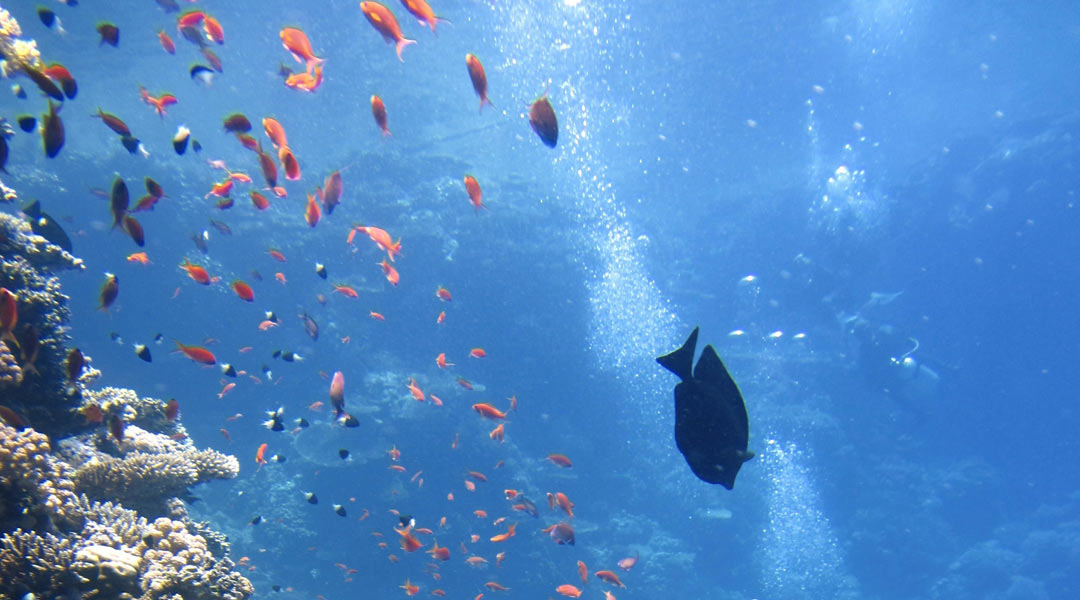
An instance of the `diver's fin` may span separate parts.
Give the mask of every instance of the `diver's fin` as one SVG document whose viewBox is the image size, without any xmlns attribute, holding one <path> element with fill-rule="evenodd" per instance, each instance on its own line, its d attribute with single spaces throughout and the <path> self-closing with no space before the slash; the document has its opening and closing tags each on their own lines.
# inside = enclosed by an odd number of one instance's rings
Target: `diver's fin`
<svg viewBox="0 0 1080 600">
<path fill-rule="evenodd" d="M 679 376 L 681 380 L 686 381 L 692 379 L 693 361 L 699 329 L 696 326 L 682 347 L 668 354 L 656 358 L 656 361 L 670 371 Z"/>
</svg>

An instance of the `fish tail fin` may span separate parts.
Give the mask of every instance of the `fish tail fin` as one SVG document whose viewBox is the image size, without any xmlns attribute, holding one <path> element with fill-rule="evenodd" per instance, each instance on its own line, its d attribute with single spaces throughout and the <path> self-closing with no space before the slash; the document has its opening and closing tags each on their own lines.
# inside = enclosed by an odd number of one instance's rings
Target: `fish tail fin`
<svg viewBox="0 0 1080 600">
<path fill-rule="evenodd" d="M 656 361 L 661 365 L 678 376 L 684 381 L 692 379 L 693 361 L 699 329 L 696 326 L 682 347 L 668 354 L 656 358 Z"/>
<path fill-rule="evenodd" d="M 479 112 L 481 112 L 485 105 L 490 105 L 493 109 L 497 108 L 495 106 L 485 94 L 480 100 L 479 108 Z"/>
<path fill-rule="evenodd" d="M 396 51 L 399 61 L 403 62 L 402 51 L 407 45 L 415 44 L 417 40 L 407 39 L 402 37 L 396 41 Z"/>
</svg>

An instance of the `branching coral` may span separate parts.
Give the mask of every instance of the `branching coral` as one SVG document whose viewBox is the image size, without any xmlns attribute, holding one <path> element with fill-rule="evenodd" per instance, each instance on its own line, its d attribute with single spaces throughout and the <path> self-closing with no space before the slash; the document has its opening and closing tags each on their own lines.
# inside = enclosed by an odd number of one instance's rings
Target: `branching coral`
<svg viewBox="0 0 1080 600">
<path fill-rule="evenodd" d="M 28 64 L 39 69 L 43 66 L 34 40 L 21 40 L 22 31 L 17 21 L 7 10 L 0 9 L 0 55 L 4 56 L 0 64 L 0 73 L 5 77 L 9 77 L 21 69 L 20 63 Z"/>
</svg>

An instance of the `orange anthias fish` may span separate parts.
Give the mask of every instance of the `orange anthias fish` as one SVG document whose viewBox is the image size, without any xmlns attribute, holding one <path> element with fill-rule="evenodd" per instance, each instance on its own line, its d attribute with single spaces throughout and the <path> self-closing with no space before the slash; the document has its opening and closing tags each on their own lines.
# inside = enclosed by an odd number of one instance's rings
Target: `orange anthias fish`
<svg viewBox="0 0 1080 600">
<path fill-rule="evenodd" d="M 450 552 L 448 548 L 444 547 L 439 547 L 436 539 L 431 549 L 426 552 L 431 554 L 434 558 L 445 561 L 450 559 Z"/>
<path fill-rule="evenodd" d="M 401 538 L 401 547 L 407 552 L 413 552 L 422 547 L 421 542 L 411 533 L 411 527 L 407 527 L 403 529 L 394 529 L 399 535 Z"/>
<path fill-rule="evenodd" d="M 307 92 L 313 92 L 320 86 L 323 81 L 323 70 L 321 65 L 316 65 L 311 72 L 304 72 L 293 74 L 287 77 L 284 82 L 287 87 Z"/>
<path fill-rule="evenodd" d="M 406 9 L 423 25 L 429 26 L 433 34 L 437 34 L 436 29 L 436 21 L 449 22 L 447 20 L 436 16 L 428 3 L 424 0 L 401 0 Z"/>
<path fill-rule="evenodd" d="M 487 85 L 486 74 L 482 65 L 475 55 L 467 53 L 466 58 L 467 69 L 475 92 L 480 98 L 480 112 L 486 103 L 494 108 L 493 104 L 489 99 L 487 95 Z"/>
<path fill-rule="evenodd" d="M 319 205 L 315 200 L 315 196 L 311 194 L 307 194 L 307 204 L 305 212 L 305 220 L 310 227 L 315 227 L 321 218 L 321 209 Z"/>
<path fill-rule="evenodd" d="M 416 43 L 415 40 L 405 38 L 395 17 L 387 8 L 378 2 L 370 1 L 364 1 L 360 3 L 360 7 L 365 16 L 371 24 L 383 37 L 387 43 L 394 43 L 398 59 L 403 62 L 402 51 L 405 46 Z"/>
<path fill-rule="evenodd" d="M 505 431 L 504 424 L 501 423 L 493 429 L 489 434 L 489 437 L 493 440 L 503 443 L 505 440 Z"/>
<path fill-rule="evenodd" d="M 287 137 L 283 127 L 275 118 L 265 117 L 262 122 L 266 134 L 276 148 L 288 147 Z"/>
<path fill-rule="evenodd" d="M 465 175 L 464 182 L 469 198 L 470 202 L 474 207 L 474 213 L 478 213 L 481 208 L 487 210 L 487 206 L 482 203 L 482 191 L 476 179 L 471 175 Z"/>
<path fill-rule="evenodd" d="M 498 583 L 493 581 L 491 581 L 484 584 L 484 586 L 494 591 L 507 591 L 511 589 Z"/>
<path fill-rule="evenodd" d="M 192 345 L 188 346 L 181 343 L 177 340 L 173 340 L 178 348 L 178 350 L 190 359 L 196 362 L 207 365 L 215 365 L 216 359 L 212 352 L 203 347 Z"/>
<path fill-rule="evenodd" d="M 356 299 L 360 296 L 358 293 L 353 287 L 346 285 L 338 284 L 333 286 L 335 291 L 349 298 Z"/>
<path fill-rule="evenodd" d="M 234 185 L 234 181 L 230 178 L 228 178 L 219 183 L 215 183 L 207 194 L 204 195 L 204 199 L 208 199 L 211 196 L 215 196 L 220 198 L 224 198 L 228 197 Z"/>
<path fill-rule="evenodd" d="M 447 289 L 440 285 L 441 286 L 437 286 L 436 295 L 439 299 L 443 301 L 448 302 L 452 301 L 451 293 Z"/>
<path fill-rule="evenodd" d="M 161 45 L 164 50 L 170 54 L 175 54 L 175 45 L 173 41 L 167 33 L 162 28 L 157 34 Z"/>
<path fill-rule="evenodd" d="M 571 468 L 572 464 L 569 458 L 565 454 L 551 454 L 546 458 L 557 466 L 565 468 Z"/>
<path fill-rule="evenodd" d="M 577 560 L 577 566 L 578 572 L 583 584 L 587 584 L 588 576 L 588 569 L 586 565 L 582 560 Z"/>
<path fill-rule="evenodd" d="M 436 359 L 436 363 L 439 368 L 444 369 L 448 368 L 450 366 L 454 366 L 454 363 L 447 362 L 445 355 L 445 353 L 440 353 Z"/>
<path fill-rule="evenodd" d="M 422 390 L 418 386 L 414 378 L 410 378 L 409 383 L 407 386 L 413 398 L 422 403 L 425 399 L 425 396 Z"/>
<path fill-rule="evenodd" d="M 504 533 L 496 535 L 490 538 L 490 542 L 498 543 L 502 542 L 512 537 L 516 534 L 516 523 L 512 523 L 512 524 L 508 526 L 508 530 Z"/>
<path fill-rule="evenodd" d="M 407 577 L 405 584 L 399 587 L 405 590 L 406 595 L 411 596 L 416 596 L 419 592 L 419 587 L 416 585 L 411 583 Z"/>
<path fill-rule="evenodd" d="M 145 103 L 153 107 L 159 116 L 164 117 L 167 107 L 178 103 L 178 99 L 173 95 L 168 93 L 164 93 L 157 97 L 152 96 L 146 89 L 140 86 L 140 97 Z"/>
<path fill-rule="evenodd" d="M 308 38 L 304 32 L 298 28 L 286 27 L 281 30 L 280 35 L 284 48 L 291 53 L 293 57 L 297 62 L 305 65 L 305 69 L 309 71 L 324 63 L 325 59 L 319 58 L 315 56 Z"/>
<path fill-rule="evenodd" d="M 136 262 L 145 265 L 150 264 L 150 260 L 145 252 L 137 252 L 127 256 L 126 259 L 129 262 Z"/>
<path fill-rule="evenodd" d="M 214 17 L 204 14 L 203 25 L 208 39 L 218 44 L 224 44 L 224 32 L 222 26 Z"/>
<path fill-rule="evenodd" d="M 470 350 L 469 357 L 474 358 L 485 358 L 487 355 L 483 348 L 476 347 Z"/>
<path fill-rule="evenodd" d="M 366 226 L 356 226 L 353 231 L 360 231 L 368 235 L 380 250 L 387 252 L 389 260 L 394 263 L 396 255 L 401 252 L 401 239 L 399 238 L 397 242 L 393 242 L 391 237 L 388 232 L 378 227 Z"/>
<path fill-rule="evenodd" d="M 574 586 L 569 584 L 564 584 L 559 586 L 555 590 L 556 592 L 562 595 L 573 598 L 579 598 L 582 592 Z"/>
<path fill-rule="evenodd" d="M 252 289 L 248 284 L 241 280 L 237 279 L 232 282 L 231 286 L 236 295 L 241 299 L 248 302 L 252 302 L 254 299 L 254 293 Z"/>
<path fill-rule="evenodd" d="M 334 409 L 336 418 L 341 418 L 345 413 L 344 387 L 345 383 L 344 374 L 340 371 L 336 371 L 333 376 L 329 390 L 329 398 Z"/>
<path fill-rule="evenodd" d="M 506 415 L 504 412 L 500 411 L 490 404 L 482 403 L 472 404 L 472 409 L 482 416 L 494 420 L 500 420 L 505 419 Z"/>
<path fill-rule="evenodd" d="M 397 286 L 400 280 L 400 277 L 396 269 L 384 259 L 382 262 L 377 264 L 382 267 L 388 282 L 395 286 Z"/>
<path fill-rule="evenodd" d="M 196 282 L 203 285 L 208 285 L 211 283 L 211 279 L 206 270 L 201 266 L 192 263 L 185 258 L 184 263 L 179 266 L 185 270 L 190 278 Z"/>
<path fill-rule="evenodd" d="M 375 120 L 381 131 L 383 137 L 391 136 L 392 135 L 388 128 L 387 114 L 385 105 L 380 97 L 376 95 L 372 95 L 370 100 L 372 113 Z"/>
<path fill-rule="evenodd" d="M 555 497 L 555 502 L 560 508 L 566 512 L 569 518 L 573 518 L 574 515 L 572 510 L 574 505 L 563 492 L 556 492 Z"/>
<path fill-rule="evenodd" d="M 635 566 L 639 559 L 639 553 L 635 552 L 635 557 L 627 557 L 620 559 L 617 563 L 618 567 L 626 571 L 628 571 Z"/>
<path fill-rule="evenodd" d="M 608 584 L 615 585 L 621 588 L 625 588 L 625 586 L 614 572 L 607 570 L 595 571 L 595 576 Z"/>
</svg>

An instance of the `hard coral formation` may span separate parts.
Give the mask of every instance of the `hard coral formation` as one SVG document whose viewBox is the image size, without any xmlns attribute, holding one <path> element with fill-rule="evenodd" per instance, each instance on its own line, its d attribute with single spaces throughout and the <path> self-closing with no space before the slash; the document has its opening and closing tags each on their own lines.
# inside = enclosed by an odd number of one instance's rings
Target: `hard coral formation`
<svg viewBox="0 0 1080 600">
<path fill-rule="evenodd" d="M 39 347 L 33 370 L 27 368 L 26 359 L 7 341 L 10 358 L 4 358 L 5 364 L 13 358 L 19 363 L 23 375 L 21 384 L 4 386 L 2 403 L 40 431 L 52 436 L 70 433 L 80 428 L 82 420 L 68 410 L 74 403 L 66 388 L 65 362 L 66 358 L 67 324 L 69 319 L 68 298 L 61 293 L 59 279 L 52 272 L 83 267 L 81 261 L 34 233 L 26 222 L 11 215 L 0 213 L 0 285 L 15 295 L 18 319 L 14 337 L 19 338 L 31 328 L 35 331 Z"/>
<path fill-rule="evenodd" d="M 188 439 L 180 422 L 166 418 L 165 403 L 121 388 L 87 389 L 100 373 L 87 364 L 69 388 L 66 371 L 68 310 L 54 270 L 82 267 L 82 262 L 33 233 L 28 224 L 10 215 L 0 214 L 0 285 L 15 295 L 18 319 L 16 337 L 32 327 L 41 343 L 33 369 L 28 368 L 30 358 L 10 339 L 0 344 L 0 465 L 0 600 L 19 598 L 31 593 L 39 597 L 119 598 L 208 600 L 212 599 L 242 600 L 254 593 L 250 582 L 236 571 L 228 556 L 228 542 L 204 523 L 190 523 L 181 499 L 192 485 L 214 479 L 234 477 L 240 469 L 235 457 L 196 448 Z M 12 37 L 18 35 L 17 24 L 0 9 L 0 52 L 26 52 Z M 114 416 L 126 423 L 122 440 L 111 434 L 107 424 Z"/>
<path fill-rule="evenodd" d="M 0 54 L 4 58 L 0 63 L 0 72 L 5 77 L 9 77 L 21 69 L 20 63 L 28 64 L 39 69 L 43 66 L 34 40 L 24 40 L 20 39 L 22 32 L 17 20 L 7 11 L 0 8 Z"/>
</svg>

